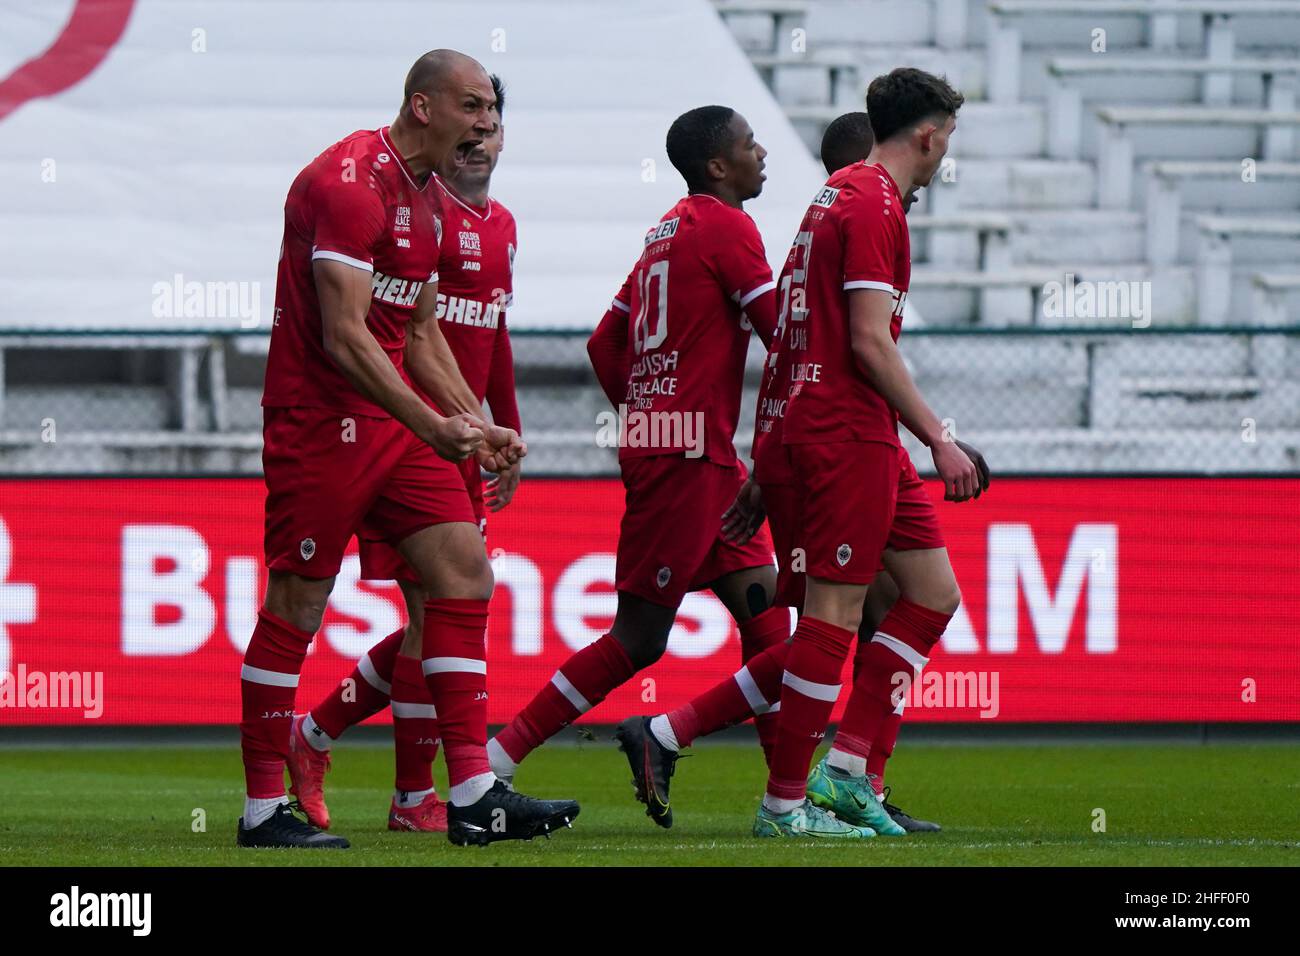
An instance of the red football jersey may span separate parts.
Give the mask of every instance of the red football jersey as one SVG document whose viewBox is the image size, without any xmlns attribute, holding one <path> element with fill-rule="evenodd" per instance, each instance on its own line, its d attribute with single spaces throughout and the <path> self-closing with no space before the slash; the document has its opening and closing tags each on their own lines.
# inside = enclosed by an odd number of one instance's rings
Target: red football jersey
<svg viewBox="0 0 1300 956">
<path fill-rule="evenodd" d="M 380 418 L 390 417 L 384 409 L 361 394 L 325 352 L 320 306 L 313 277 L 313 259 L 333 259 L 372 273 L 372 298 L 366 321 L 371 332 L 406 382 L 403 359 L 405 329 L 425 282 L 436 281 L 442 228 L 439 192 L 432 175 L 420 186 L 389 139 L 386 128 L 353 133 L 318 156 L 294 179 L 285 206 L 285 229 L 277 276 L 276 302 L 262 405 L 274 407 L 316 407 Z"/>
<path fill-rule="evenodd" d="M 775 286 L 757 227 L 747 214 L 707 195 L 690 195 L 680 200 L 645 236 L 643 252 L 612 306 L 627 315 L 629 369 L 625 399 L 629 422 L 620 449 L 620 459 L 699 451 L 714 463 L 729 464 L 736 462 L 733 440 L 738 417 L 745 361 L 751 327 L 742 312 L 746 305 Z M 695 421 L 703 420 L 703 435 L 687 434 L 685 420 Z M 680 416 L 680 428 L 672 423 Z"/>
<path fill-rule="evenodd" d="M 792 290 L 796 277 L 802 289 L 804 281 L 802 256 L 794 253 L 807 247 L 797 243 L 782 269 L 777 289 L 778 323 L 767 354 L 759 390 L 755 419 L 755 430 L 751 452 L 754 464 L 753 477 L 762 484 L 788 484 L 793 482 L 793 474 L 783 447 L 783 426 L 790 395 L 790 351 L 784 347 L 792 304 L 804 309 L 799 298 L 792 302 Z"/>
<path fill-rule="evenodd" d="M 803 302 L 805 309 L 791 307 L 785 338 L 790 355 L 790 400 L 785 412 L 783 439 L 785 444 L 845 441 L 878 441 L 899 444 L 896 412 L 869 382 L 854 360 L 850 333 L 848 291 L 873 288 L 890 293 L 894 301 L 890 334 L 898 341 L 910 276 L 910 246 L 903 199 L 894 181 L 882 166 L 860 162 L 832 174 L 810 204 L 785 265 L 792 275 L 791 303 Z M 802 271 L 802 284 L 795 276 Z"/>
<path fill-rule="evenodd" d="M 512 302 L 512 277 L 517 238 L 515 219 L 503 205 L 491 198 L 483 209 L 470 204 L 439 179 L 444 217 L 436 317 L 467 383 L 481 403 L 487 397 L 495 422 L 518 430 L 519 426 L 514 390 L 513 366 L 506 324 L 506 309 Z"/>
</svg>

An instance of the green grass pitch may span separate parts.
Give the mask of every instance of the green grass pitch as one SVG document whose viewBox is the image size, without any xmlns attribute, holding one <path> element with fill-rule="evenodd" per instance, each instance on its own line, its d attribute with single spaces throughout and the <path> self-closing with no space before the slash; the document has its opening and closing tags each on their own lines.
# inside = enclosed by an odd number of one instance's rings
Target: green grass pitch
<svg viewBox="0 0 1300 956">
<path fill-rule="evenodd" d="M 625 760 L 607 740 L 575 746 L 547 746 L 532 756 L 516 781 L 522 790 L 542 796 L 574 796 L 584 805 L 574 829 L 545 840 L 480 848 L 453 848 L 442 835 L 391 833 L 386 828 L 392 757 L 385 747 L 339 745 L 326 786 L 336 831 L 353 841 L 351 851 L 250 851 L 234 847 L 234 827 L 242 802 L 238 748 L 0 749 L 0 861 L 13 865 L 589 865 L 1300 865 L 1300 835 L 1293 823 L 1300 781 L 1300 747 L 1279 745 L 903 745 L 889 768 L 895 799 L 909 811 L 944 823 L 944 833 L 843 845 L 753 839 L 748 832 L 765 781 L 761 757 L 754 744 L 704 745 L 680 763 L 672 792 L 677 824 L 668 832 L 653 826 L 633 797 Z M 1105 832 L 1094 832 L 1097 809 L 1105 812 Z M 206 831 L 195 832 L 196 809 L 206 817 Z"/>
</svg>

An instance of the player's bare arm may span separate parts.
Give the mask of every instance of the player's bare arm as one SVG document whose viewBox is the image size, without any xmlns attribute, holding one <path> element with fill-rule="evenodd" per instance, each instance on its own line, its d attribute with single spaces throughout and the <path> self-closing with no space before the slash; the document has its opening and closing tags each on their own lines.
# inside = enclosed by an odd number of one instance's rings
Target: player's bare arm
<svg viewBox="0 0 1300 956">
<path fill-rule="evenodd" d="M 881 290 L 867 289 L 849 291 L 850 323 L 852 346 L 856 362 L 871 383 L 897 411 L 903 424 L 931 450 L 935 466 L 945 485 L 945 499 L 963 502 L 974 496 L 980 482 L 976 466 L 962 449 L 945 435 L 944 426 L 920 394 L 890 333 L 891 320 L 894 304 L 890 294 Z"/>
<path fill-rule="evenodd" d="M 437 282 L 426 285 L 421 292 L 407 330 L 406 364 L 413 381 L 442 409 L 452 415 L 448 421 L 457 422 L 465 428 L 478 433 L 480 441 L 470 452 L 478 455 L 481 465 L 491 471 L 498 472 L 515 464 L 526 454 L 526 447 L 515 430 L 492 424 L 464 378 L 435 318 Z M 452 460 L 463 460 L 467 455 Z"/>
<path fill-rule="evenodd" d="M 465 459 L 483 443 L 483 432 L 465 421 L 445 418 L 433 410 L 408 387 L 367 326 L 366 317 L 371 301 L 371 275 L 365 271 L 333 260 L 317 259 L 312 264 L 321 311 L 324 348 L 330 357 L 362 394 L 376 402 L 445 458 L 456 461 Z"/>
<path fill-rule="evenodd" d="M 725 540 L 742 545 L 748 542 L 762 525 L 766 515 L 762 499 L 761 488 L 751 477 L 747 478 L 738 491 L 735 499 L 722 516 L 721 534 Z"/>
<path fill-rule="evenodd" d="M 521 479 L 521 466 L 517 463 L 502 470 L 485 485 L 484 492 L 484 499 L 489 511 L 495 513 L 500 511 L 510 503 L 519 486 Z"/>
</svg>

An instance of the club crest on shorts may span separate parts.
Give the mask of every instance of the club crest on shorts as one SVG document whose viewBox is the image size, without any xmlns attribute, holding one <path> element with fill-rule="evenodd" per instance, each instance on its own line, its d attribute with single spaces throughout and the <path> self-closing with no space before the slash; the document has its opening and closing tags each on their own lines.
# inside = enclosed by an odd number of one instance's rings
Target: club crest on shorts
<svg viewBox="0 0 1300 956">
<path fill-rule="evenodd" d="M 662 589 L 666 587 L 670 581 L 672 572 L 670 568 L 666 566 L 660 569 L 657 575 L 656 582 L 658 587 Z"/>
<path fill-rule="evenodd" d="M 316 551 L 316 544 L 312 538 L 308 537 L 302 540 L 300 544 L 300 554 L 303 560 L 310 560 L 314 555 Z"/>
<path fill-rule="evenodd" d="M 852 549 L 849 544 L 845 543 L 839 546 L 836 552 L 836 560 L 840 567 L 846 566 L 852 556 Z"/>
</svg>

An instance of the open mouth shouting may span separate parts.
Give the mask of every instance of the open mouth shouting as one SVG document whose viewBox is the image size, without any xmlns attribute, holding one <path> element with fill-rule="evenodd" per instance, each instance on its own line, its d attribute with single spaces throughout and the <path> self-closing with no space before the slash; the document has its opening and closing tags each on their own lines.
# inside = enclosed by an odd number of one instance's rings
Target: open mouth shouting
<svg viewBox="0 0 1300 956">
<path fill-rule="evenodd" d="M 481 138 L 471 138 L 463 140 L 457 144 L 453 151 L 453 163 L 458 168 L 462 167 L 468 164 L 477 149 L 480 153 L 484 152 L 479 148 L 483 142 Z"/>
</svg>

